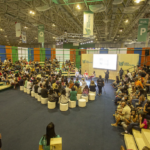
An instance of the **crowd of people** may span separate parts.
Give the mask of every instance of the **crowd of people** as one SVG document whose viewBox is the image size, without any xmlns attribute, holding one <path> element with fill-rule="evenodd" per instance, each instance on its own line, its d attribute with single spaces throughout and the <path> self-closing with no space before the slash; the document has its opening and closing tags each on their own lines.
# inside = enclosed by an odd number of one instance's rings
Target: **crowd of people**
<svg viewBox="0 0 150 150">
<path fill-rule="evenodd" d="M 150 70 L 148 65 L 147 68 L 144 64 L 144 67 L 137 66 L 133 72 L 131 73 L 128 69 L 127 74 L 124 75 L 124 71 L 122 69 L 118 72 L 120 77 L 117 76 L 115 81 L 114 81 L 112 85 L 115 90 L 115 95 L 116 93 L 115 99 L 113 100 L 116 105 L 116 110 L 114 114 L 113 115 L 115 118 L 116 122 L 114 124 L 110 124 L 115 127 L 119 126 L 118 125 L 123 127 L 124 131 L 124 132 L 121 133 L 122 135 L 127 134 L 132 134 L 132 129 L 135 129 L 141 131 L 142 128 L 146 129 L 150 128 L 150 97 L 148 96 L 150 83 Z"/>
</svg>

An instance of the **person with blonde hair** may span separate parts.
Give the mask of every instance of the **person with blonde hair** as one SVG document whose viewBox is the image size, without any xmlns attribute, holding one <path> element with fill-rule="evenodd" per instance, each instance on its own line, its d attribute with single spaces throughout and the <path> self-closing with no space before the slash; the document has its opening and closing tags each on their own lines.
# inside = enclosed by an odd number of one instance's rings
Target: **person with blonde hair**
<svg viewBox="0 0 150 150">
<path fill-rule="evenodd" d="M 83 85 L 81 86 L 83 90 L 84 88 L 87 84 L 84 78 L 82 78 L 81 84 Z"/>
</svg>

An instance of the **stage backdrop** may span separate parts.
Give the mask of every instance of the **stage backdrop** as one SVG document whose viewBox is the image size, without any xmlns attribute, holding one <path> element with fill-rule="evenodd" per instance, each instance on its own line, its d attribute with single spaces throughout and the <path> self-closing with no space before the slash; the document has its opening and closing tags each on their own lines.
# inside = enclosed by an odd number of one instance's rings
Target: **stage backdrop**
<svg viewBox="0 0 150 150">
<path fill-rule="evenodd" d="M 119 71 L 121 67 L 124 71 L 125 70 L 129 69 L 129 71 L 133 71 L 135 69 L 130 69 L 128 68 L 132 68 L 132 67 L 137 65 L 139 61 L 139 54 L 117 54 L 118 58 L 117 65 L 117 70 L 114 71 L 110 70 L 109 71 L 110 75 L 109 73 L 109 79 L 111 79 L 115 80 L 115 79 L 119 72 Z M 93 54 L 82 54 L 81 67 L 82 74 L 84 74 L 84 73 L 86 69 L 90 77 L 92 74 L 94 70 L 96 73 L 96 77 L 99 77 L 97 76 L 102 75 L 103 79 L 105 77 L 105 73 L 103 73 L 107 70 L 103 69 L 97 69 L 93 68 Z"/>
</svg>

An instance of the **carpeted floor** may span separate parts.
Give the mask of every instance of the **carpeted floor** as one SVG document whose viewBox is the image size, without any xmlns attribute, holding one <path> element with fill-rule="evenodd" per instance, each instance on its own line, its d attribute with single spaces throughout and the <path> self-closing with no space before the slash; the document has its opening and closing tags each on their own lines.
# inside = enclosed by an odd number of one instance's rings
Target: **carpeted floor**
<svg viewBox="0 0 150 150">
<path fill-rule="evenodd" d="M 114 89 L 110 86 L 111 80 L 110 82 L 105 84 L 105 88 L 106 94 L 103 93 L 101 96 L 96 96 L 96 101 L 90 101 L 87 103 L 87 107 L 83 108 L 76 107 L 66 112 L 60 112 L 59 107 L 53 110 L 49 110 L 46 105 L 41 104 L 35 99 L 21 91 L 12 89 L 4 91 L 0 93 L 0 133 L 2 134 L 2 138 L 3 150 L 38 150 L 38 143 L 42 135 L 45 134 L 45 130 L 48 123 L 52 122 L 55 124 L 55 128 L 56 134 L 58 134 L 62 137 L 63 141 L 63 150 L 119 150 L 121 145 L 124 145 L 124 140 L 122 135 L 120 133 L 124 130 L 121 128 L 112 127 L 110 123 L 114 123 L 114 119 L 112 115 L 115 111 L 116 106 L 115 106 L 113 101 L 114 97 Z"/>
</svg>

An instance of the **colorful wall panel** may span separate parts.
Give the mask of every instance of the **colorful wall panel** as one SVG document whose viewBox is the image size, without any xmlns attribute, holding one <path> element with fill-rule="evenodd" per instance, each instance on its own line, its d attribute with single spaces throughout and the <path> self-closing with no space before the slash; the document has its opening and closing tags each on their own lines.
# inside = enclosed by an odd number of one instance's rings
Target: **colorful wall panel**
<svg viewBox="0 0 150 150">
<path fill-rule="evenodd" d="M 56 55 L 56 49 L 55 48 L 51 48 L 51 60 L 55 59 Z"/>
<path fill-rule="evenodd" d="M 34 48 L 34 61 L 36 61 L 40 62 L 40 48 Z"/>
<path fill-rule="evenodd" d="M 34 52 L 33 48 L 28 48 L 28 61 L 33 61 L 34 59 Z"/>
<path fill-rule="evenodd" d="M 40 62 L 45 62 L 45 48 L 40 48 Z"/>
<path fill-rule="evenodd" d="M 119 53 L 122 54 L 127 54 L 127 48 L 118 48 Z"/>
<path fill-rule="evenodd" d="M 139 54 L 139 60 L 138 64 L 140 65 L 141 61 L 142 49 L 143 48 L 134 48 L 134 54 Z"/>
<path fill-rule="evenodd" d="M 70 60 L 70 49 L 64 49 L 64 63 L 66 60 Z"/>
<path fill-rule="evenodd" d="M 6 58 L 6 53 L 5 46 L 0 45 L 0 57 L 2 61 L 3 63 Z"/>
<path fill-rule="evenodd" d="M 76 60 L 76 49 L 70 49 L 70 60 L 71 62 L 75 62 Z"/>
<path fill-rule="evenodd" d="M 51 58 L 51 48 L 45 48 L 45 56 L 47 59 Z"/>
<path fill-rule="evenodd" d="M 11 46 L 5 46 L 6 52 L 6 56 L 8 59 L 12 59 L 12 50 Z"/>
<path fill-rule="evenodd" d="M 17 60 L 18 62 L 18 47 L 16 47 L 12 46 L 12 61 L 14 64 Z"/>
<path fill-rule="evenodd" d="M 56 57 L 58 61 L 63 62 L 64 58 L 62 57 L 64 57 L 63 53 L 63 49 L 56 49 Z"/>
<path fill-rule="evenodd" d="M 80 63 L 81 59 L 80 50 L 78 49 L 76 49 L 76 66 L 79 70 L 80 66 Z"/>
<path fill-rule="evenodd" d="M 149 55 L 150 53 L 150 47 L 146 47 L 148 48 L 142 48 L 141 62 L 142 66 L 145 65 L 150 65 L 150 54 L 149 56 L 145 56 L 145 50 L 149 50 Z M 145 63 L 146 62 L 148 63 Z"/>
<path fill-rule="evenodd" d="M 100 49 L 100 54 L 108 54 L 108 49 Z"/>
<path fill-rule="evenodd" d="M 109 48 L 108 50 L 108 54 L 118 54 L 119 52 L 117 48 Z"/>
<path fill-rule="evenodd" d="M 127 54 L 134 54 L 134 48 L 127 48 Z"/>
</svg>

